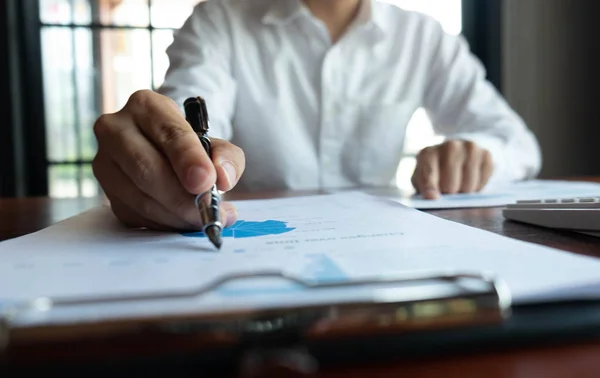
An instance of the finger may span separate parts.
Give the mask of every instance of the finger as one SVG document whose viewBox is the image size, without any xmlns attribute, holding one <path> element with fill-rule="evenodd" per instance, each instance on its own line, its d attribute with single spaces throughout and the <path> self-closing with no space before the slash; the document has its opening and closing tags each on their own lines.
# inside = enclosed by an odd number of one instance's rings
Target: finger
<svg viewBox="0 0 600 378">
<path fill-rule="evenodd" d="M 225 202 L 221 203 L 221 214 L 223 218 L 221 219 L 226 219 L 226 222 L 224 222 L 225 227 L 229 227 L 233 225 L 238 219 L 238 214 L 237 210 L 234 205 L 229 202 Z M 223 214 L 224 211 L 224 216 Z"/>
<path fill-rule="evenodd" d="M 217 172 L 217 185 L 219 190 L 226 191 L 232 190 L 239 180 L 245 169 L 245 156 L 243 151 L 238 147 L 224 140 L 216 139 L 212 139 L 211 142 L 213 162 Z"/>
<path fill-rule="evenodd" d="M 429 147 L 421 151 L 417 159 L 417 166 L 415 170 L 415 179 L 414 181 L 416 190 L 426 199 L 435 199 L 439 197 L 440 190 L 439 185 L 439 162 L 437 150 L 435 148 Z"/>
<path fill-rule="evenodd" d="M 439 146 L 440 164 L 440 188 L 442 193 L 454 194 L 458 192 L 461 187 L 463 166 L 465 159 L 465 154 L 462 143 L 458 141 L 449 141 Z"/>
<path fill-rule="evenodd" d="M 483 154 L 483 150 L 479 149 L 475 144 L 471 142 L 465 143 L 466 157 L 465 161 L 463 165 L 462 180 L 460 192 L 465 193 L 471 193 L 477 190 L 480 183 Z"/>
<path fill-rule="evenodd" d="M 152 142 L 161 153 L 165 155 L 173 168 L 179 180 L 187 191 L 192 194 L 202 193 L 210 189 L 216 180 L 216 173 L 211 160 L 205 151 L 197 135 L 186 120 L 184 115 L 172 103 L 171 99 L 151 91 L 139 91 L 132 95 L 126 107 L 132 113 L 135 123 L 146 137 Z"/>
<path fill-rule="evenodd" d="M 151 222 L 161 226 L 161 229 L 167 228 L 180 230 L 193 229 L 198 229 L 199 225 L 199 220 L 195 223 L 188 222 L 172 212 L 154 199 L 139 189 L 113 161 L 103 153 L 99 153 L 96 157 L 93 164 L 94 173 L 98 179 L 102 184 L 103 189 L 112 200 L 117 199 L 138 214 L 138 218 L 143 219 L 145 223 Z M 130 215 L 127 219 L 131 219 Z"/>
<path fill-rule="evenodd" d="M 118 220 L 127 227 L 132 228 L 143 228 L 160 231 L 170 231 L 170 228 L 154 222 L 139 215 L 138 213 L 116 197 L 112 197 L 110 207 Z"/>
<path fill-rule="evenodd" d="M 152 230 L 170 232 L 174 231 L 173 227 L 169 227 L 155 222 L 149 219 L 143 217 L 133 209 L 128 206 L 117 197 L 111 195 L 109 196 L 111 209 L 119 221 L 129 228 L 146 228 Z M 232 204 L 226 202 L 222 204 L 221 211 L 222 219 L 225 219 L 224 226 L 229 227 L 237 221 L 237 212 L 235 208 Z M 197 227 L 190 229 L 179 229 L 176 231 L 196 231 Z"/>
<path fill-rule="evenodd" d="M 481 170 L 480 182 L 477 187 L 478 191 L 482 190 L 488 182 L 493 172 L 493 161 L 490 153 L 485 149 L 482 155 Z"/>
<path fill-rule="evenodd" d="M 102 122 L 95 130 L 99 143 L 100 149 L 110 146 L 110 151 L 105 153 L 124 173 L 135 185 L 139 190 L 155 200 L 180 218 L 191 224 L 198 224 L 198 213 L 194 204 L 194 197 L 183 187 L 169 162 L 138 130 L 131 119 L 123 115 L 105 116 Z M 110 176 L 105 179 L 110 182 Z M 99 152 L 99 156 L 103 155 Z"/>
</svg>

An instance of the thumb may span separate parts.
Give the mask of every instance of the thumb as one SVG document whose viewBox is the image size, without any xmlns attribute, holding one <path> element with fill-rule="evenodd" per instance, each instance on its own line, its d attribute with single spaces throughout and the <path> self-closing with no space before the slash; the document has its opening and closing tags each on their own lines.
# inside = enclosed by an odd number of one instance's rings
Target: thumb
<svg viewBox="0 0 600 378">
<path fill-rule="evenodd" d="M 239 180 L 245 169 L 245 155 L 242 149 L 225 140 L 217 139 L 211 139 L 212 158 L 217 174 L 217 186 L 219 190 L 226 191 L 233 189 Z"/>
<path fill-rule="evenodd" d="M 419 156 L 417 160 L 417 165 L 415 172 L 414 184 L 417 191 L 426 199 L 436 199 L 440 196 L 439 181 L 439 161 L 437 151 L 434 149 L 425 149 Z"/>
</svg>

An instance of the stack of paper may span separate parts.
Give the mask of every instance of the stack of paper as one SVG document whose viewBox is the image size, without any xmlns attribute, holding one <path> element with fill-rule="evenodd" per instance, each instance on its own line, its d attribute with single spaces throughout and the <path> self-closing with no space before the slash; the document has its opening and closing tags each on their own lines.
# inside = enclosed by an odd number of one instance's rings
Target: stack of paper
<svg viewBox="0 0 600 378">
<path fill-rule="evenodd" d="M 226 274 L 266 270 L 284 271 L 310 280 L 323 281 L 391 276 L 418 271 L 454 271 L 491 272 L 504 280 L 512 292 L 513 304 L 581 298 L 600 298 L 600 260 L 576 255 L 519 241 L 438 218 L 394 202 L 360 193 L 352 192 L 321 196 L 236 202 L 241 220 L 226 231 L 222 250 L 217 252 L 201 234 L 174 234 L 128 229 L 121 226 L 108 208 L 98 208 L 69 219 L 34 234 L 0 243 L 0 303 L 43 297 L 95 296 L 137 294 L 196 288 Z M 194 306 L 208 309 L 310 300 L 299 287 L 278 283 L 254 283 L 249 281 L 225 285 L 210 295 L 195 302 Z M 129 306 L 126 311 L 148 311 L 148 308 Z M 96 309 L 90 307 L 88 316 L 100 316 Z M 63 314 L 66 318 L 75 314 Z"/>
</svg>

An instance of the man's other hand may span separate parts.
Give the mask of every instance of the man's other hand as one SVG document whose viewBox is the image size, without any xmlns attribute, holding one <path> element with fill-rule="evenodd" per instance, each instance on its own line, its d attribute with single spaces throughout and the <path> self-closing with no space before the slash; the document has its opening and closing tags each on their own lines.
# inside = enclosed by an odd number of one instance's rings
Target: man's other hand
<svg viewBox="0 0 600 378">
<path fill-rule="evenodd" d="M 485 186 L 493 172 L 493 165 L 491 156 L 488 151 L 477 146 L 473 141 L 450 140 L 439 145 L 425 148 L 418 154 L 416 167 L 412 179 L 412 183 L 416 190 L 426 199 L 436 199 L 442 194 L 470 193 L 479 191 Z"/>
</svg>

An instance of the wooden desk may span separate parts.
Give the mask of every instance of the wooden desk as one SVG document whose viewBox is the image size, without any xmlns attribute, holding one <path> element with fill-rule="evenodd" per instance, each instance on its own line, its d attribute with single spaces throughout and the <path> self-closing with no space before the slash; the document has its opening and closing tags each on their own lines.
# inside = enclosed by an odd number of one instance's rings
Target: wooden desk
<svg viewBox="0 0 600 378">
<path fill-rule="evenodd" d="M 600 377 L 600 339 L 596 342 L 576 343 L 564 345 L 511 350 L 494 353 L 473 353 L 448 357 L 371 366 L 358 366 L 324 371 L 318 377 L 412 377 L 427 378 L 452 377 L 461 378 L 480 377 L 484 375 L 488 378 L 519 378 L 542 377 L 546 378 L 571 377 Z M 600 239 L 563 232 L 555 232 L 535 227 L 504 221 L 500 208 L 472 209 L 431 211 L 436 216 L 518 239 L 578 253 L 600 257 Z M 0 240 L 11 238 L 39 230 L 51 224 L 88 209 L 101 203 L 99 199 L 59 199 L 34 198 L 30 199 L 0 199 Z M 252 196 L 246 195 L 231 196 L 230 199 L 246 199 Z M 263 194 L 259 197 L 272 196 L 287 196 L 292 194 Z"/>
</svg>

